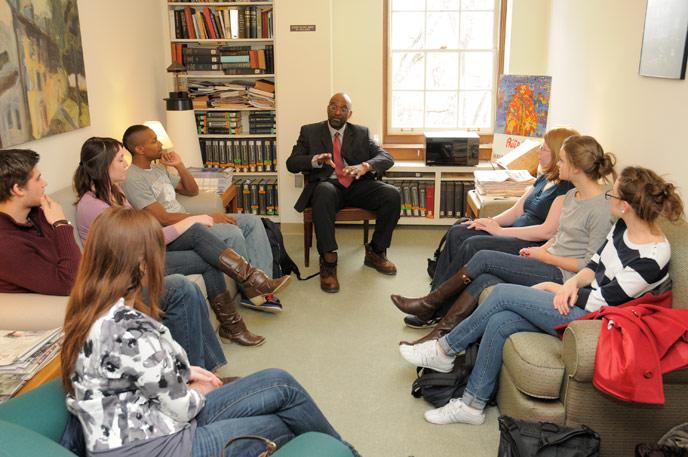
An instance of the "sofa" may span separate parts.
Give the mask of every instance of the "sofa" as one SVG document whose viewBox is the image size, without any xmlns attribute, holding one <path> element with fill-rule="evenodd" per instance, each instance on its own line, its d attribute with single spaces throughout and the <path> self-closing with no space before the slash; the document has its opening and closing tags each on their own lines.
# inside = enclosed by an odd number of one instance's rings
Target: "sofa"
<svg viewBox="0 0 688 457">
<path fill-rule="evenodd" d="M 36 294 L 16 294 L 0 293 L 0 321 L 4 329 L 37 330 L 43 330 L 62 326 L 67 302 L 67 297 Z M 199 195 L 194 197 L 177 196 L 180 202 L 189 212 L 196 214 L 204 214 L 224 212 L 221 198 L 214 192 L 203 192 Z M 68 220 L 76 227 L 75 206 L 76 196 L 71 187 L 65 187 L 49 195 L 61 205 Z M 200 274 L 186 276 L 201 288 L 202 292 L 206 295 L 205 285 Z M 240 299 L 234 280 L 227 278 L 229 289 L 236 301 Z M 210 313 L 215 329 L 219 324 L 215 319 L 214 313 Z M 74 234 L 77 242 L 81 247 L 81 242 L 75 229 Z"/>
<path fill-rule="evenodd" d="M 688 370 L 672 372 L 664 376 L 665 404 L 661 406 L 622 402 L 597 390 L 592 384 L 597 343 L 602 321 L 576 321 L 569 325 L 561 340 L 546 334 L 525 332 L 512 335 L 505 344 L 497 398 L 497 403 L 502 414 L 529 420 L 546 421 L 569 426 L 585 424 L 601 435 L 601 455 L 605 457 L 634 455 L 635 444 L 655 442 L 672 427 L 688 421 Z M 670 273 L 673 283 L 673 308 L 688 308 L 688 224 L 683 222 L 679 224 L 661 223 L 662 228 L 673 246 Z"/>
<path fill-rule="evenodd" d="M 64 392 L 60 381 L 52 381 L 19 397 L 10 400 L 0 405 L 0 457 L 36 457 L 40 456 L 63 457 L 71 457 L 75 455 L 58 444 L 67 420 Z M 295 438 L 276 451 L 272 456 L 279 457 L 353 457 L 351 451 L 339 441 L 322 433 L 309 432 Z"/>
</svg>

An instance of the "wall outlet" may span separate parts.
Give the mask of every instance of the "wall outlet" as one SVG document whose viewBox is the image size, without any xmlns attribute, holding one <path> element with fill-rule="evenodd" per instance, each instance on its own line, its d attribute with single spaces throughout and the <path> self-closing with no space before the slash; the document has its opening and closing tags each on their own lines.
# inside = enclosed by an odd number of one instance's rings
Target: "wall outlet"
<svg viewBox="0 0 688 457">
<path fill-rule="evenodd" d="M 296 174 L 295 176 L 294 174 L 295 182 L 295 187 L 298 188 L 303 188 L 304 186 L 304 178 L 302 174 Z"/>
</svg>

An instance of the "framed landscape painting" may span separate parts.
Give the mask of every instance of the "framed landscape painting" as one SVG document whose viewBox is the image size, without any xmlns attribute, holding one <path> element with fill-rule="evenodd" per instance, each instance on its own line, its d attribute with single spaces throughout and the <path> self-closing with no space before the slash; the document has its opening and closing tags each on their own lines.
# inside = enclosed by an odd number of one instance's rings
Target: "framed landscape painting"
<svg viewBox="0 0 688 457">
<path fill-rule="evenodd" d="M 676 79 L 685 79 L 686 63 L 688 52 L 688 0 L 647 0 L 645 21 L 640 61 L 639 73 L 643 76 Z"/>
<path fill-rule="evenodd" d="M 0 149 L 90 125 L 90 118 L 78 12 L 76 0 L 0 0 Z"/>
</svg>

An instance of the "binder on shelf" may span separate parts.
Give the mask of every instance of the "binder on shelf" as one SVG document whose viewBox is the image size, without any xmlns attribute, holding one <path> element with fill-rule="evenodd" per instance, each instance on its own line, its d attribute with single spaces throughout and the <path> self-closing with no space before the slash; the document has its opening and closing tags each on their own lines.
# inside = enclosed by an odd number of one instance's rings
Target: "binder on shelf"
<svg viewBox="0 0 688 457">
<path fill-rule="evenodd" d="M 447 186 L 448 182 L 446 181 L 442 181 L 441 183 L 440 198 L 440 218 L 447 217 Z"/>
<path fill-rule="evenodd" d="M 419 182 L 419 217 L 426 217 L 427 213 L 426 200 L 426 190 L 427 184 L 424 182 Z"/>
<path fill-rule="evenodd" d="M 418 182 L 415 181 L 410 183 L 411 201 L 411 215 L 415 217 L 421 216 L 420 215 L 419 193 Z"/>
<path fill-rule="evenodd" d="M 465 182 L 461 181 L 455 181 L 454 199 L 454 203 L 455 217 L 458 218 L 465 216 L 465 212 L 463 202 L 464 194 L 463 189 Z"/>
<path fill-rule="evenodd" d="M 470 181 L 465 181 L 463 184 L 463 195 L 462 210 L 463 214 L 467 214 L 468 194 L 469 191 L 474 189 L 475 187 L 474 183 Z"/>
<path fill-rule="evenodd" d="M 428 182 L 426 186 L 426 204 L 425 202 L 426 210 L 426 217 L 431 218 L 429 219 L 434 219 L 434 211 L 435 191 L 435 187 L 434 182 Z"/>
<path fill-rule="evenodd" d="M 258 215 L 267 215 L 266 186 L 266 180 L 262 179 L 257 182 L 258 190 Z"/>
<path fill-rule="evenodd" d="M 447 182 L 446 199 L 446 217 L 450 217 L 450 218 L 454 217 L 454 204 L 455 182 L 453 181 Z"/>
</svg>

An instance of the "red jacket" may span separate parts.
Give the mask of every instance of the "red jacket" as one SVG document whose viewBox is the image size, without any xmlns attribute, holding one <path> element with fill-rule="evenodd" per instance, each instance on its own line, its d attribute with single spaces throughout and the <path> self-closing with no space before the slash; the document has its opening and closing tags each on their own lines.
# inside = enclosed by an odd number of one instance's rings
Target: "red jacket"
<svg viewBox="0 0 688 457">
<path fill-rule="evenodd" d="M 665 402 L 662 374 L 688 367 L 688 309 L 671 309 L 672 296 L 670 291 L 657 296 L 649 294 L 619 306 L 606 306 L 597 311 L 583 316 L 580 320 L 601 319 L 603 322 L 597 346 L 593 384 L 599 390 L 622 400 L 642 403 L 661 404 Z"/>
</svg>

